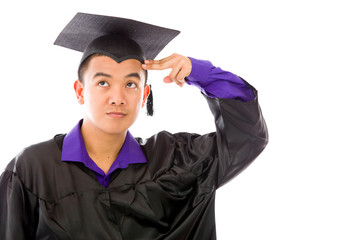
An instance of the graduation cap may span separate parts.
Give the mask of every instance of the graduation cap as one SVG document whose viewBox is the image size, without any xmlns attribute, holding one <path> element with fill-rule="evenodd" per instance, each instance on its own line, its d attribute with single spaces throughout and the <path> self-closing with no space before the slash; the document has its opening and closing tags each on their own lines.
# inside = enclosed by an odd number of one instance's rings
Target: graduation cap
<svg viewBox="0 0 360 240">
<path fill-rule="evenodd" d="M 96 53 L 99 53 L 110 57 L 119 63 L 128 59 L 136 59 L 143 63 L 145 59 L 154 59 L 167 44 L 181 32 L 179 31 L 157 26 L 146 23 L 124 18 L 82 13 L 77 13 L 74 18 L 70 21 L 57 38 L 54 44 L 74 50 L 84 52 L 80 62 L 80 66 L 87 58 Z M 152 115 L 152 93 L 150 93 L 147 102 L 148 115 Z"/>
</svg>

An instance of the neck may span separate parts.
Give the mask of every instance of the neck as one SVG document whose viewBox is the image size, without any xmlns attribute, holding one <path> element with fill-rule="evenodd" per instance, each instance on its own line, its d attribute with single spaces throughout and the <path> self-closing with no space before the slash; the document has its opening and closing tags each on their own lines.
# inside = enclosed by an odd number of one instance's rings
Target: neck
<svg viewBox="0 0 360 240">
<path fill-rule="evenodd" d="M 119 134 L 110 134 L 100 130 L 88 121 L 84 119 L 81 129 L 81 133 L 83 137 L 86 149 L 90 157 L 106 174 L 114 160 L 115 160 L 123 145 L 126 137 L 127 131 Z"/>
</svg>

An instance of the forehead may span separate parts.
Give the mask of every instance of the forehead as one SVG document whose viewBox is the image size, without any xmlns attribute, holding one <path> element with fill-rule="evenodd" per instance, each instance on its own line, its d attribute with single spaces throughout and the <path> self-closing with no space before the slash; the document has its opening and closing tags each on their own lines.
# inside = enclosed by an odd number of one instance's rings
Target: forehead
<svg viewBox="0 0 360 240">
<path fill-rule="evenodd" d="M 88 70 L 93 71 L 114 71 L 118 73 L 138 72 L 138 73 L 142 71 L 142 63 L 139 61 L 135 59 L 128 59 L 123 61 L 119 63 L 110 57 L 101 55 L 101 56 L 92 56 L 88 65 Z"/>
</svg>

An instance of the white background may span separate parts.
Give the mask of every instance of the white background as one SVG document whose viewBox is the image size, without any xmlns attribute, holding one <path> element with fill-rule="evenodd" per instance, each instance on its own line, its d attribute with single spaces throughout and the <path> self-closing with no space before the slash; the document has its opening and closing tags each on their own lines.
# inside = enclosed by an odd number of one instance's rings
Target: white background
<svg viewBox="0 0 360 240">
<path fill-rule="evenodd" d="M 60 31 L 77 12 L 82 12 L 127 17 L 183 31 L 157 58 L 162 58 L 174 52 L 197 58 L 210 60 L 216 65 L 240 75 L 258 89 L 260 102 L 269 128 L 270 142 L 263 154 L 245 171 L 230 183 L 218 190 L 216 207 L 218 239 L 360 239 L 359 147 L 360 143 L 359 115 L 360 11 L 356 1 L 322 1 L 318 0 L 288 1 L 283 0 L 221 1 L 182 0 L 178 1 L 57 1 L 2 1 L 0 5 L 1 84 L 0 89 L 0 168 L 4 169 L 7 164 L 24 146 L 51 138 L 55 133 L 67 133 L 82 116 L 82 109 L 78 105 L 72 88 L 81 54 L 52 44 Z M 196 89 L 189 86 L 181 88 L 161 84 L 166 72 L 158 72 L 150 74 L 150 80 L 153 84 L 156 113 L 153 118 L 146 117 L 144 111 L 131 130 L 134 135 L 145 138 L 163 129 L 173 132 L 183 131 L 205 133 L 214 130 L 213 121 L 205 101 Z"/>
</svg>

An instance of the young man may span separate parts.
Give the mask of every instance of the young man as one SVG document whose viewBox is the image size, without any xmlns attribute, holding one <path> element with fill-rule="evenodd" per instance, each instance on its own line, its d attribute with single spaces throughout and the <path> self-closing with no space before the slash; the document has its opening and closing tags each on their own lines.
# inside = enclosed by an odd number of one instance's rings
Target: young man
<svg viewBox="0 0 360 240">
<path fill-rule="evenodd" d="M 77 14 L 56 41 L 59 45 L 77 49 L 77 43 L 84 53 L 79 68 L 79 79 L 75 82 L 74 87 L 78 101 L 85 109 L 85 117 L 67 135 L 57 135 L 51 140 L 28 147 L 10 162 L 1 177 L 0 186 L 1 201 L 0 222 L 0 239 L 191 239 L 216 239 L 214 210 L 216 189 L 238 174 L 254 160 L 266 146 L 268 140 L 266 126 L 258 104 L 256 90 L 239 77 L 215 67 L 209 62 L 174 54 L 162 60 L 144 60 L 154 58 L 159 50 L 154 50 L 154 43 L 160 50 L 179 32 L 129 20 L 88 14 Z M 128 130 L 136 119 L 151 91 L 147 83 L 147 70 L 159 70 L 171 68 L 171 72 L 163 81 L 167 83 L 174 82 L 180 86 L 185 83 L 197 86 L 201 89 L 215 118 L 216 132 L 204 135 L 185 133 L 172 134 L 163 131 L 145 140 L 133 137 Z M 138 40 L 138 35 L 146 35 L 147 41 Z M 156 36 L 160 31 L 168 37 Z M 149 38 L 152 33 L 155 37 L 153 43 Z"/>
</svg>

